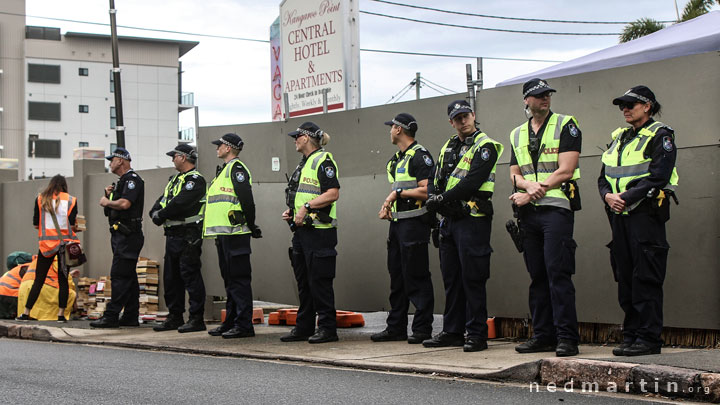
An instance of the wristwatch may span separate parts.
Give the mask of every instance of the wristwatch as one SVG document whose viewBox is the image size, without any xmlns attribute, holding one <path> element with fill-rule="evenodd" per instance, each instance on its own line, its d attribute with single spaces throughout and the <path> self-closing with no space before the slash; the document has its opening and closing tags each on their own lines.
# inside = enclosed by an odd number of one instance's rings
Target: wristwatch
<svg viewBox="0 0 720 405">
<path fill-rule="evenodd" d="M 308 210 L 312 209 L 311 208 L 309 202 L 306 202 L 304 205 L 304 207 Z"/>
<path fill-rule="evenodd" d="M 398 188 L 395 190 L 397 199 L 402 199 L 401 195 L 402 189 L 403 188 Z"/>
</svg>

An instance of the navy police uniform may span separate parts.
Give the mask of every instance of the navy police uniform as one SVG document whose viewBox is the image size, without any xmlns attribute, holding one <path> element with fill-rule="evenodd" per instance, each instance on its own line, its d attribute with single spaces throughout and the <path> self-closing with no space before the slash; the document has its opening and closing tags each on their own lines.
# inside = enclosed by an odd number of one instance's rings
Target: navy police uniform
<svg viewBox="0 0 720 405">
<path fill-rule="evenodd" d="M 317 228 L 310 224 L 295 228 L 292 239 L 291 258 L 294 273 L 298 287 L 299 305 L 295 334 L 302 336 L 308 336 L 313 335 L 315 328 L 315 318 L 316 312 L 318 319 L 317 324 L 319 329 L 326 331 L 330 335 L 336 335 L 336 313 L 335 309 L 333 281 L 335 277 L 336 261 L 337 230 L 334 226 L 327 228 Z M 337 176 L 337 167 L 330 157 L 326 157 L 323 161 L 318 163 L 316 172 L 321 194 L 332 188 L 341 188 Z M 321 148 L 302 158 L 291 177 L 288 186 L 288 205 L 293 209 L 301 173 L 306 165 L 311 165 L 320 153 L 326 152 Z M 331 215 L 331 205 L 317 210 L 327 215 Z"/>
<path fill-rule="evenodd" d="M 439 187 L 435 185 L 430 186 L 430 194 L 442 193 L 443 208 L 438 211 L 443 216 L 440 226 L 440 263 L 445 289 L 446 301 L 443 319 L 443 332 L 456 337 L 461 342 L 466 331 L 469 340 L 485 341 L 488 337 L 486 283 L 490 275 L 490 258 L 492 251 L 490 244 L 492 213 L 491 192 L 477 190 L 489 179 L 499 157 L 496 147 L 485 148 L 474 155 L 466 176 L 447 192 L 445 188 L 451 174 L 469 149 L 473 147 L 477 137 L 483 134 L 478 129 L 475 133 L 462 140 L 455 134 L 440 153 L 444 155 L 441 160 L 442 164 L 436 167 L 436 177 L 439 181 Z M 484 210 L 485 216 L 472 216 L 466 211 L 459 201 L 469 201 L 473 199 L 487 201 Z"/>
<path fill-rule="evenodd" d="M 623 348 L 638 343 L 645 345 L 652 353 L 658 353 L 662 344 L 661 335 L 663 324 L 663 283 L 665 278 L 669 246 L 666 237 L 665 223 L 670 215 L 662 216 L 663 208 L 670 209 L 657 201 L 653 191 L 668 189 L 676 162 L 677 151 L 674 141 L 674 130 L 663 125 L 654 133 L 642 155 L 647 159 L 651 159 L 648 169 L 649 175 L 630 181 L 621 196 L 627 207 L 635 207 L 625 214 L 612 213 L 606 205 L 610 220 L 613 238 L 609 245 L 614 276 L 618 286 L 618 301 L 625 314 L 623 325 Z M 651 118 L 638 129 L 627 128 L 620 136 L 618 148 L 622 148 L 633 140 L 640 131 L 659 125 Z M 598 181 L 598 188 L 602 198 L 613 191 L 606 177 L 606 167 L 604 163 Z M 634 354 L 647 354 L 645 349 Z M 622 350 L 618 353 L 614 349 L 613 354 L 624 354 Z M 626 348 L 625 355 L 630 355 Z M 667 196 L 664 203 L 668 205 Z"/>
<path fill-rule="evenodd" d="M 251 284 L 251 264 L 250 260 L 251 248 L 251 234 L 241 234 L 239 235 L 218 235 L 215 242 L 219 260 L 219 264 L 227 295 L 226 308 L 226 317 L 222 328 L 228 330 L 234 329 L 244 333 L 250 333 L 254 332 L 252 321 L 253 300 Z M 250 180 L 250 174 L 242 164 L 234 164 L 230 174 L 234 192 L 242 208 L 247 226 L 253 231 L 257 228 L 255 224 L 256 213 Z M 217 167 L 217 176 L 221 173 L 225 166 L 233 161 Z"/>
<path fill-rule="evenodd" d="M 191 318 L 203 319 L 206 293 L 201 271 L 202 231 L 202 219 L 199 214 L 202 210 L 206 191 L 206 182 L 202 175 L 193 168 L 189 173 L 179 173 L 170 177 L 167 187 L 168 193 L 157 200 L 150 211 L 150 215 L 156 224 L 163 225 L 166 239 L 163 274 L 164 298 L 169 311 L 169 317 L 181 322 L 185 308 L 185 289 L 189 297 L 189 313 Z M 165 199 L 164 209 L 160 202 Z M 175 189 L 180 191 L 175 195 Z"/>
<path fill-rule="evenodd" d="M 136 324 L 139 314 L 139 287 L 136 269 L 137 261 L 141 250 L 144 244 L 144 236 L 142 230 L 142 215 L 144 204 L 144 181 L 134 170 L 130 170 L 121 176 L 109 198 L 112 202 L 121 199 L 127 199 L 132 205 L 126 210 L 117 210 L 105 207 L 105 213 L 109 221 L 111 236 L 111 244 L 113 256 L 110 274 L 112 290 L 111 295 L 111 301 L 107 306 L 103 317 L 111 321 L 117 320 L 121 311 L 124 312 L 120 323 Z"/>
<path fill-rule="evenodd" d="M 412 326 L 412 334 L 429 336 L 432 332 L 434 301 L 433 289 L 429 265 L 428 248 L 432 219 L 425 209 L 423 214 L 407 218 L 399 218 L 390 222 L 387 244 L 388 253 L 387 264 L 390 277 L 390 309 L 387 320 L 387 331 L 394 335 L 405 335 L 407 330 L 409 303 L 412 302 L 415 308 Z M 409 177 L 422 180 L 431 178 L 434 163 L 431 154 L 423 147 L 416 148 L 416 140 L 406 150 L 397 152 L 391 159 L 388 165 L 388 171 L 392 177 L 407 169 Z M 397 198 L 396 203 L 397 214 L 417 209 L 425 203 L 411 198 Z M 413 148 L 417 149 L 409 162 L 404 162 L 406 153 Z M 397 168 L 398 164 L 404 163 L 404 167 Z"/>
<path fill-rule="evenodd" d="M 521 229 L 524 234 L 523 255 L 531 280 L 529 292 L 529 303 L 532 320 L 534 337 L 537 341 L 553 345 L 561 338 L 577 343 L 579 339 L 575 300 L 575 289 L 571 278 L 575 271 L 575 253 L 576 245 L 573 239 L 574 214 L 572 210 L 555 206 L 528 204 L 520 208 L 520 219 Z M 581 152 L 582 134 L 573 119 L 561 128 L 558 154 L 573 151 Z M 536 173 L 539 173 L 538 163 L 542 150 L 541 141 L 548 122 L 554 114 L 551 110 L 537 133 L 533 131 L 530 118 L 527 123 L 530 141 L 528 147 Z M 509 166 L 518 165 L 515 151 L 513 147 Z"/>
</svg>

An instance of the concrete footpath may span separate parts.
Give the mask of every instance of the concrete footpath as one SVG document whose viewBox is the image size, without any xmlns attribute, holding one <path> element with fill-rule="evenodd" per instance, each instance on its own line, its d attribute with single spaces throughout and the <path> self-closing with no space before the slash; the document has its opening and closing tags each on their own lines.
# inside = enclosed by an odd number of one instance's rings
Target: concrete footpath
<svg viewBox="0 0 720 405">
<path fill-rule="evenodd" d="M 154 332 L 151 324 L 144 324 L 139 327 L 114 329 L 90 329 L 88 321 L 73 321 L 63 324 L 52 322 L 38 322 L 0 321 L 0 337 L 166 351 L 193 354 L 285 361 L 383 371 L 414 373 L 527 384 L 528 388 L 534 390 L 622 392 L 673 398 L 684 398 L 695 401 L 720 402 L 720 350 L 664 348 L 661 355 L 633 357 L 614 357 L 611 352 L 613 346 L 581 345 L 579 356 L 570 358 L 556 358 L 553 353 L 519 354 L 513 350 L 517 342 L 507 339 L 496 339 L 489 341 L 489 350 L 465 354 L 460 347 L 430 349 L 404 342 L 375 343 L 370 340 L 370 335 L 384 329 L 385 312 L 363 314 L 367 325 L 362 328 L 338 329 L 339 342 L 314 345 L 305 342 L 283 343 L 278 338 L 290 330 L 290 326 L 268 326 L 266 317 L 264 324 L 255 325 L 255 338 L 225 339 L 210 336 L 205 332 L 180 334 L 174 331 Z M 439 332 L 442 319 L 436 315 L 435 333 Z"/>
</svg>

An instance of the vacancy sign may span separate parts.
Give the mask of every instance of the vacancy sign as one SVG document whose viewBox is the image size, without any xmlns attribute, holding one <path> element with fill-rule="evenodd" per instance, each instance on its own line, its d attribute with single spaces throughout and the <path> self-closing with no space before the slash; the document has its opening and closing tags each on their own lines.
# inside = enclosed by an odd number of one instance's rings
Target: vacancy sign
<svg viewBox="0 0 720 405">
<path fill-rule="evenodd" d="M 287 118 L 323 112 L 323 92 L 327 93 L 327 111 L 360 108 L 359 65 L 358 0 L 284 0 L 280 5 L 280 53 L 282 92 L 286 94 L 289 111 L 284 111 Z"/>
</svg>

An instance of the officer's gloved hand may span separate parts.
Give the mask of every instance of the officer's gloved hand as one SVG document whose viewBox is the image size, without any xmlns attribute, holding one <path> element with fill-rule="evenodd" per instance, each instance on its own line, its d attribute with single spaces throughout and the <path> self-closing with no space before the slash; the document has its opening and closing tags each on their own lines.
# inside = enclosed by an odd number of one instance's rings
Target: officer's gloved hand
<svg viewBox="0 0 720 405">
<path fill-rule="evenodd" d="M 152 222 L 156 225 L 159 226 L 163 225 L 164 221 L 164 220 L 159 217 L 159 211 L 153 211 L 151 215 Z"/>
<path fill-rule="evenodd" d="M 435 213 L 438 211 L 442 204 L 443 200 L 443 196 L 440 194 L 441 195 L 435 194 L 430 194 L 426 202 L 426 206 L 428 211 L 431 213 Z"/>
<path fill-rule="evenodd" d="M 262 232 L 260 228 L 256 225 L 252 227 L 251 232 L 251 237 L 254 238 L 262 238 Z"/>
</svg>

